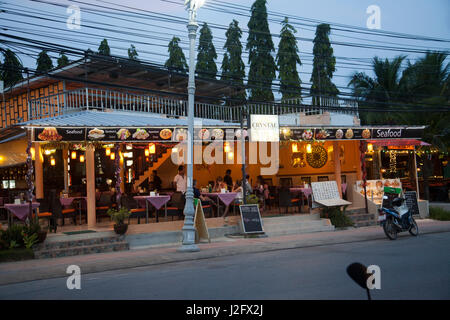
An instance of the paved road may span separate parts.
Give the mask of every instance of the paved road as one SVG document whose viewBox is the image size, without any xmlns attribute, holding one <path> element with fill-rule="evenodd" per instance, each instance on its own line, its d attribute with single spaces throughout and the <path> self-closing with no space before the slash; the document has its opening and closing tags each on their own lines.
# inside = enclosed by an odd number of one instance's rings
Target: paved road
<svg viewBox="0 0 450 320">
<path fill-rule="evenodd" d="M 256 299 L 366 299 L 366 294 L 346 275 L 346 268 L 350 263 L 358 261 L 366 265 L 378 265 L 381 269 L 381 290 L 372 291 L 372 299 L 450 299 L 450 232 L 420 235 L 417 239 L 406 234 L 395 241 L 381 240 L 293 249 L 216 258 L 121 270 L 81 275 L 81 290 L 68 290 L 66 286 L 66 278 L 43 280 L 0 286 L 0 299 L 196 299 L 235 299 L 239 300 Z"/>
</svg>

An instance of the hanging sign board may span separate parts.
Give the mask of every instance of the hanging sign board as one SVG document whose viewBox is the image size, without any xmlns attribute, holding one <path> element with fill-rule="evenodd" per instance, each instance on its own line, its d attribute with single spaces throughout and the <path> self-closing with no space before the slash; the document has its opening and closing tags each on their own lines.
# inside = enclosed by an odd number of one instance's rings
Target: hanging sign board
<svg viewBox="0 0 450 320">
<path fill-rule="evenodd" d="M 263 227 L 258 205 L 256 204 L 249 205 L 239 205 L 242 222 L 243 230 L 245 234 L 251 234 L 264 233 Z"/>
<path fill-rule="evenodd" d="M 252 114 L 250 117 L 251 126 L 250 135 L 250 142 L 279 142 L 280 138 L 279 129 L 279 122 L 278 115 L 256 115 Z"/>
</svg>

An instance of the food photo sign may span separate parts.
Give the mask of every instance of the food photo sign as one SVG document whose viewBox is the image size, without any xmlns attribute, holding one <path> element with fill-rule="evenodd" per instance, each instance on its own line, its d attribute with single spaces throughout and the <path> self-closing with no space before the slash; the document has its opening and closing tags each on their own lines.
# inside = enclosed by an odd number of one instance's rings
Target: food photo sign
<svg viewBox="0 0 450 320">
<path fill-rule="evenodd" d="M 384 193 L 384 188 L 387 187 L 398 189 L 402 189 L 402 185 L 400 179 L 385 179 L 381 180 L 366 180 L 366 187 L 367 195 L 368 199 L 372 199 L 372 201 L 378 204 L 381 204 Z M 355 190 L 363 196 L 365 195 L 364 192 L 363 181 L 356 181 L 356 186 Z"/>
</svg>

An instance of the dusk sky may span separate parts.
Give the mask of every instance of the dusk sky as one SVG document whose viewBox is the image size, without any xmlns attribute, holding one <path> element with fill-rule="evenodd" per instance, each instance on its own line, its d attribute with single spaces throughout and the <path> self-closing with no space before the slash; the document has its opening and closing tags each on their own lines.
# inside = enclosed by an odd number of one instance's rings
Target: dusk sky
<svg viewBox="0 0 450 320">
<path fill-rule="evenodd" d="M 298 67 L 304 87 L 309 87 L 310 75 L 312 68 L 312 48 L 316 22 L 306 22 L 297 18 L 313 19 L 331 24 L 332 32 L 330 37 L 337 61 L 337 68 L 333 80 L 340 90 L 345 91 L 351 75 L 356 71 L 363 71 L 370 74 L 370 64 L 373 57 L 391 58 L 401 54 L 407 55 L 408 59 L 414 60 L 424 54 L 371 48 L 354 48 L 351 43 L 402 47 L 410 49 L 450 51 L 450 1 L 446 0 L 416 1 L 404 0 L 391 1 L 387 0 L 319 0 L 315 1 L 297 0 L 268 0 L 268 9 L 271 34 L 280 34 L 282 16 L 291 15 L 290 21 L 297 30 L 296 36 L 303 39 L 298 41 L 300 56 L 303 65 Z M 127 56 L 126 49 L 134 44 L 141 60 L 163 64 L 168 57 L 167 44 L 174 35 L 180 37 L 183 50 L 188 59 L 188 45 L 187 30 L 185 25 L 148 17 L 151 12 L 162 13 L 188 20 L 188 15 L 183 6 L 184 0 L 170 0 L 124 1 L 112 0 L 86 1 L 64 1 L 48 0 L 61 6 L 23 0 L 0 1 L 1 8 L 10 11 L 6 13 L 0 13 L 0 25 L 5 33 L 67 45 L 85 50 L 89 48 L 96 51 L 101 40 L 107 38 L 113 55 Z M 199 24 L 206 22 L 211 26 L 218 55 L 217 63 L 219 68 L 223 57 L 223 47 L 225 39 L 225 29 L 233 19 L 238 20 L 241 28 L 246 30 L 249 19 L 249 11 L 243 10 L 241 15 L 228 12 L 223 6 L 219 13 L 211 9 L 220 8 L 221 0 L 207 0 L 205 6 L 198 11 Z M 402 39 L 384 36 L 373 36 L 358 32 L 349 32 L 332 29 L 341 25 L 357 27 L 363 32 L 367 29 L 366 22 L 369 16 L 365 10 L 371 5 L 378 5 L 381 13 L 381 32 L 388 31 L 448 40 L 444 42 Z M 69 16 L 66 11 L 68 5 L 78 5 L 81 9 L 81 30 L 69 30 L 64 23 Z M 39 50 L 32 50 L 22 47 L 19 55 L 25 66 L 35 68 L 35 59 Z M 140 19 L 123 12 L 116 19 L 100 16 L 91 11 L 107 13 L 111 8 L 147 14 Z M 253 0 L 228 0 L 224 2 L 248 8 L 252 5 Z M 241 40 L 245 49 L 248 33 L 244 32 Z M 40 16 L 61 21 L 54 22 L 37 18 Z M 279 37 L 272 37 L 277 49 Z M 248 54 L 244 52 L 243 60 L 247 64 Z M 58 54 L 50 53 L 55 59 Z M 348 45 L 341 45 L 332 42 L 344 43 Z M 120 32 L 110 32 L 111 28 Z M 57 15 L 47 17 L 43 14 Z M 110 30 L 98 30 L 99 27 Z M 88 27 L 94 25 L 97 29 Z M 149 35 L 144 37 L 137 35 Z"/>
</svg>

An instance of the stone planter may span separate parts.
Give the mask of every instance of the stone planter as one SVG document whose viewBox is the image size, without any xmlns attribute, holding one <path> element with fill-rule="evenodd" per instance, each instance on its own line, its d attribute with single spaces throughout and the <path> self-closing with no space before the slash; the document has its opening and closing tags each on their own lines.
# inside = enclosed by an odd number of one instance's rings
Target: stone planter
<svg viewBox="0 0 450 320">
<path fill-rule="evenodd" d="M 114 224 L 114 230 L 116 234 L 122 235 L 126 233 L 128 228 L 128 224 L 121 223 L 123 224 Z"/>
</svg>

